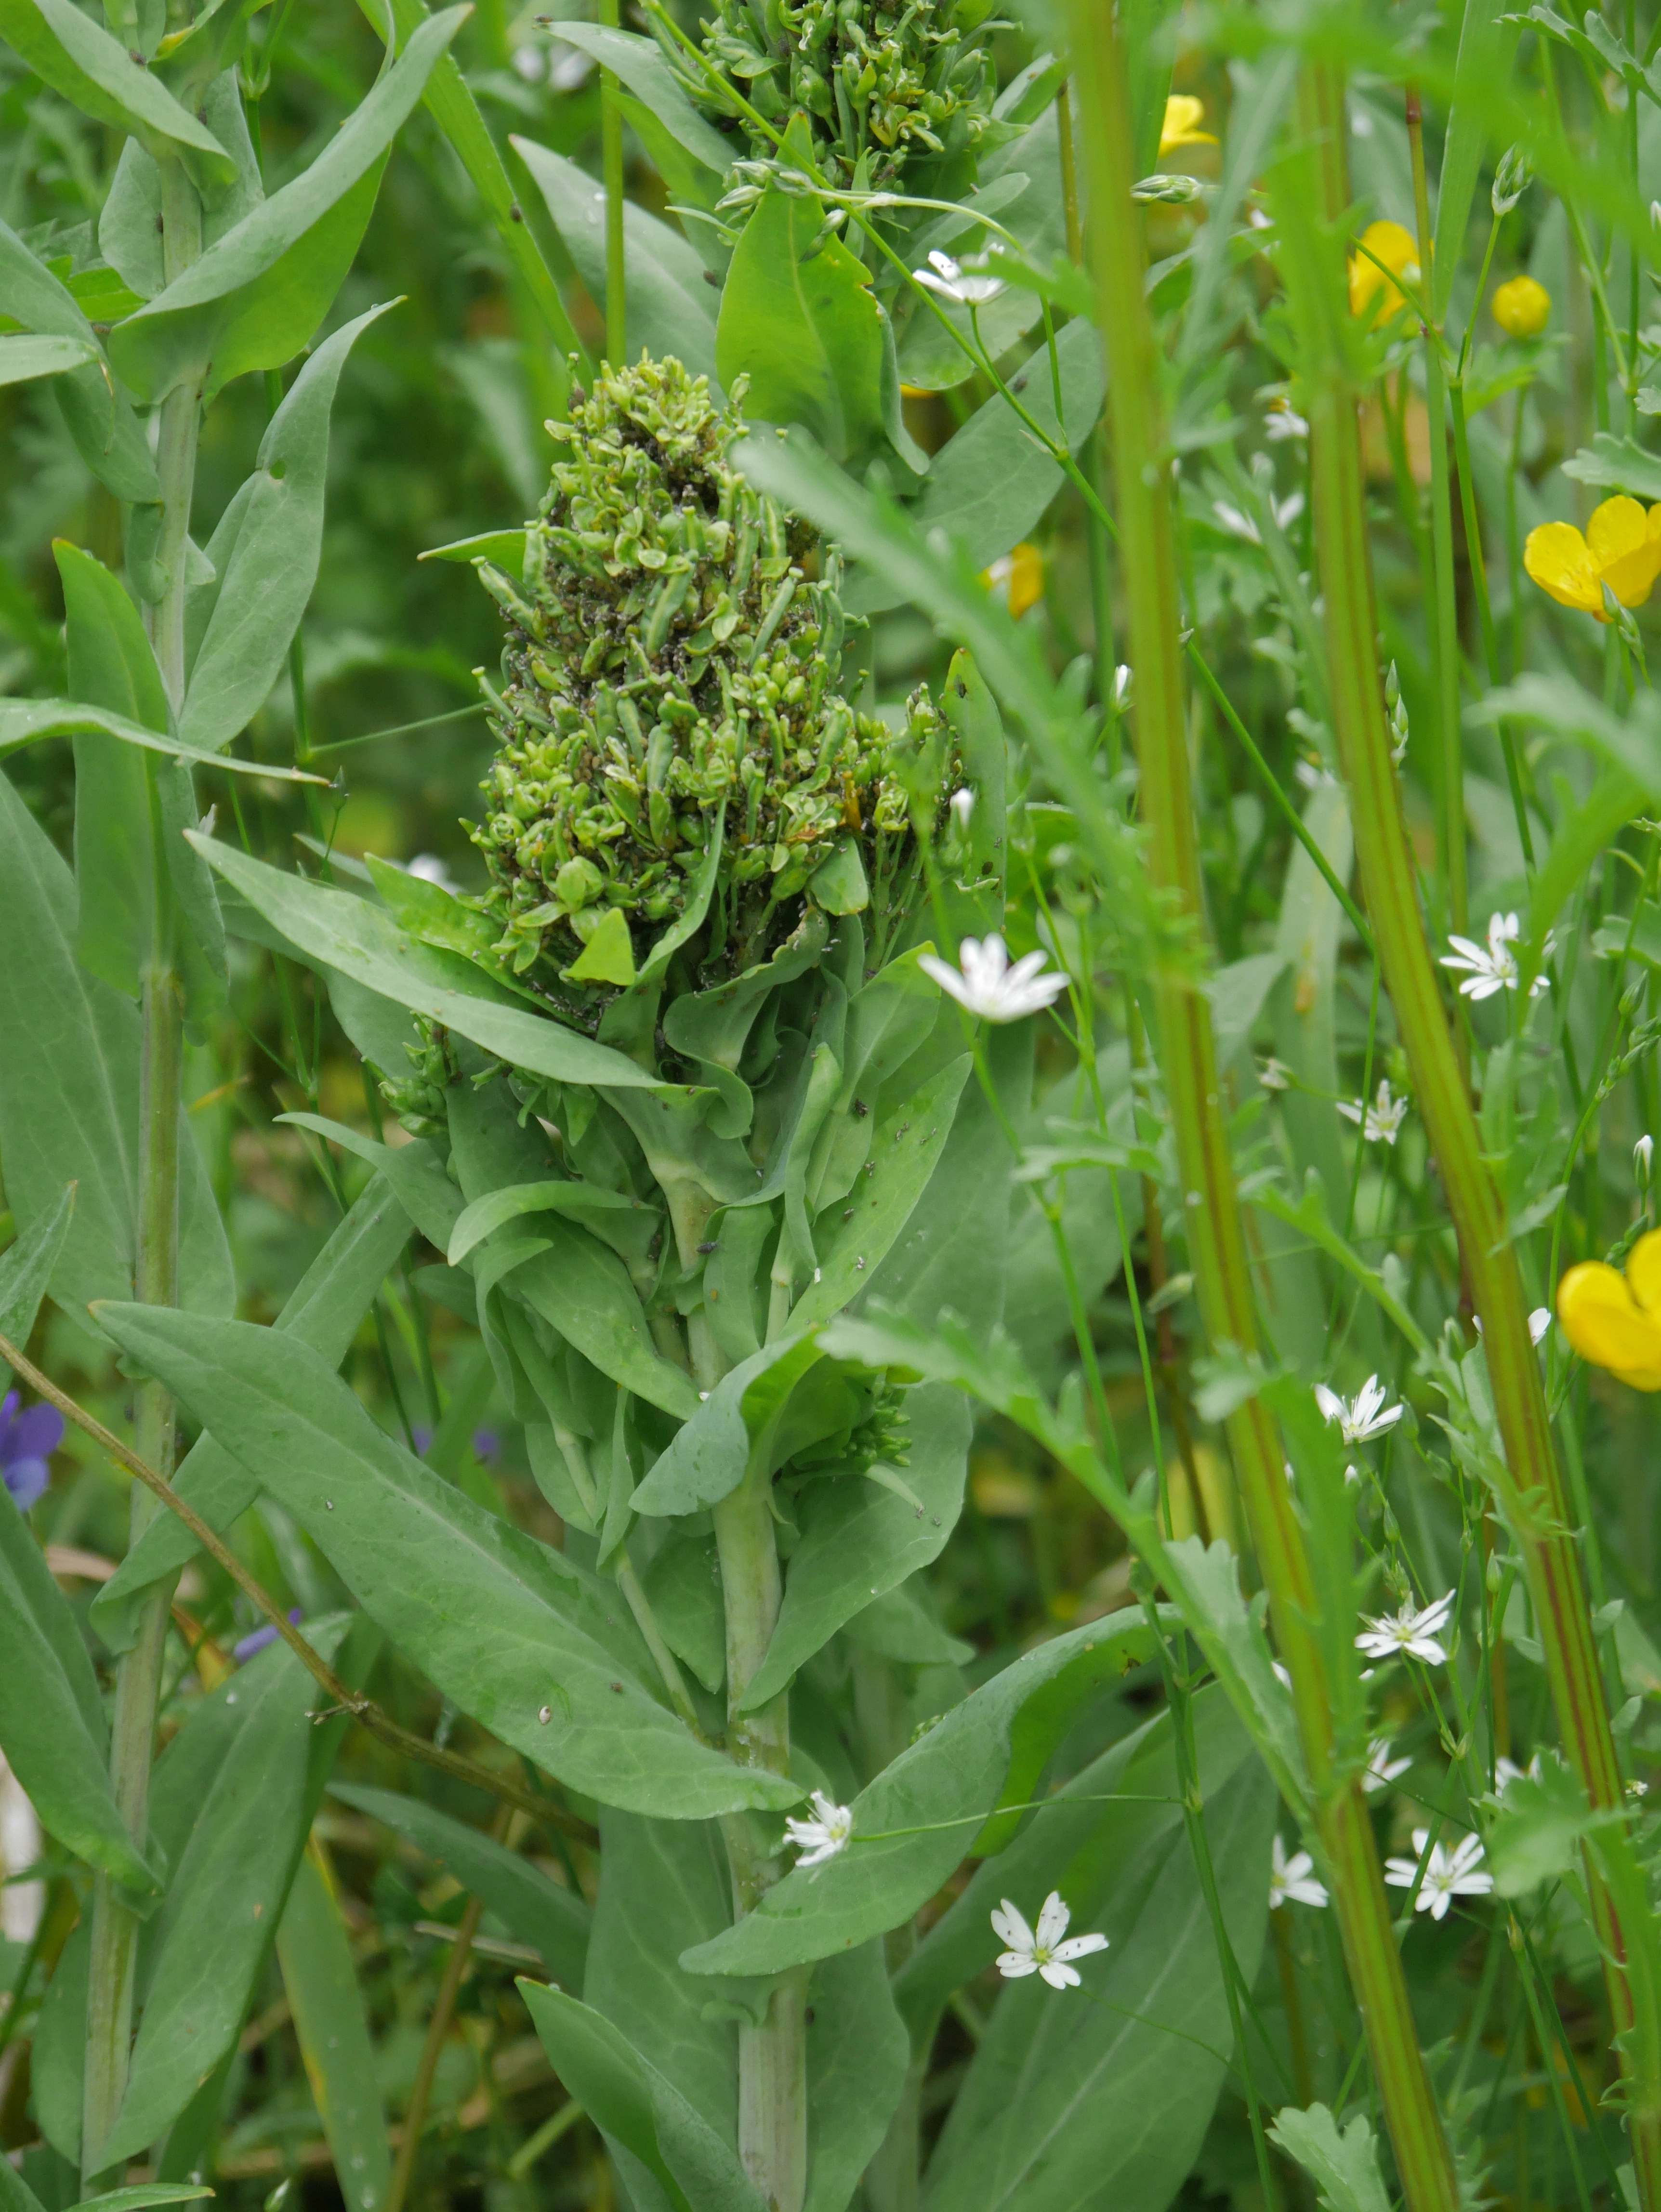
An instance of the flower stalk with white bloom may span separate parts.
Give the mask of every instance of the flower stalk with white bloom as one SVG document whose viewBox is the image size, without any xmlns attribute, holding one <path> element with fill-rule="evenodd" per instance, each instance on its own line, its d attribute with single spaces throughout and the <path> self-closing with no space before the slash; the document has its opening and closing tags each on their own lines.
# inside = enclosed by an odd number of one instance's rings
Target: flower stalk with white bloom
<svg viewBox="0 0 1661 2212">
<path fill-rule="evenodd" d="M 1047 970 L 1047 954 L 1041 950 L 1026 954 L 1011 966 L 1003 938 L 995 933 L 982 940 L 966 939 L 960 944 L 958 969 L 932 953 L 921 956 L 917 965 L 970 1014 L 993 1024 L 1012 1023 L 1048 1008 L 1068 984 L 1065 971 Z"/>
<path fill-rule="evenodd" d="M 812 1869 L 839 1855 L 845 1848 L 852 1833 L 852 1808 L 840 1806 L 817 1788 L 809 1794 L 814 1816 L 810 1819 L 786 1818 L 785 1826 L 786 1839 L 800 1853 L 795 1864 L 799 1869 Z"/>
<path fill-rule="evenodd" d="M 1384 1880 L 1390 1886 L 1412 1889 L 1418 1884 L 1414 1903 L 1415 1911 L 1427 1912 L 1436 1921 L 1445 1919 L 1456 1897 L 1491 1894 L 1493 1876 L 1482 1869 L 1483 1846 L 1475 1835 L 1466 1835 L 1450 1849 L 1439 1843 L 1431 1846 L 1427 1862 L 1427 1827 L 1413 1831 L 1415 1857 L 1392 1856 L 1387 1860 Z"/>
<path fill-rule="evenodd" d="M 1406 1602 L 1396 1614 L 1366 1618 L 1362 1632 L 1354 1638 L 1356 1648 L 1365 1655 L 1380 1660 L 1409 1656 L 1431 1665 L 1445 1664 L 1449 1655 L 1440 1639 L 1451 1615 L 1455 1593 L 1451 1592 L 1421 1610 Z"/>
<path fill-rule="evenodd" d="M 1143 220 L 1131 197 L 1137 173 L 1123 31 L 1113 9 L 1072 0 L 1070 24 L 1082 124 L 1079 139 L 1090 161 L 1091 256 L 1108 367 L 1108 398 L 1121 557 L 1134 673 L 1139 791 L 1151 880 L 1204 931 L 1205 912 L 1192 794 L 1181 644 L 1183 624 L 1162 361 L 1147 301 Z M 1229 1413 L 1226 1430 L 1257 1566 L 1269 1598 L 1275 1642 L 1293 1677 L 1293 1700 L 1322 1850 L 1409 2212 L 1458 2212 L 1459 2187 L 1420 2046 L 1360 1779 L 1338 1759 L 1338 1727 L 1360 1693 L 1335 1663 L 1314 1629 L 1324 1609 L 1305 1527 L 1283 1472 L 1287 1454 L 1264 1395 L 1254 1392 Z M 1153 994 L 1191 1263 L 1206 1339 L 1250 1359 L 1259 1336 L 1208 999 L 1178 977 L 1156 970 Z M 1348 143 L 1342 110 L 1323 119 L 1317 143 L 1334 150 Z"/>
<path fill-rule="evenodd" d="M 1343 69 L 1326 61 L 1305 67 L 1299 137 L 1305 151 L 1287 166 L 1276 198 L 1287 308 L 1299 352 L 1300 398 L 1311 423 L 1311 496 L 1331 719 L 1350 803 L 1361 890 L 1411 1079 L 1413 1097 L 1456 1228 L 1463 1279 L 1482 1321 L 1489 1382 L 1502 1449 L 1487 1462 L 1523 1562 L 1561 1741 L 1594 1810 L 1619 1808 L 1624 1798 L 1576 1532 L 1579 1516 L 1556 1450 L 1514 1242 L 1485 1152 L 1426 933 L 1383 693 L 1360 427 L 1360 390 L 1337 276 L 1321 258 L 1316 226 L 1339 224 L 1352 198 L 1345 161 Z M 1661 1949 L 1628 1838 L 1612 1826 L 1588 1847 L 1588 1886 L 1623 2063 L 1638 2194 L 1647 2212 L 1661 2212 Z M 1380 2087 L 1409 2204 L 1454 2206 L 1458 2197 L 1434 2107 L 1415 2107 L 1410 2135 L 1399 2128 L 1382 2075 Z M 1628 1972 L 1625 1961 L 1634 1943 L 1643 1949 L 1643 1972 Z M 1449 814 L 1463 860 L 1463 812 Z M 1452 928 L 1463 929 L 1457 900 L 1449 900 Z"/>
<path fill-rule="evenodd" d="M 1412 1760 L 1409 1756 L 1392 1760 L 1390 1755 L 1393 1747 L 1390 1738 L 1381 1736 L 1373 1739 L 1369 1745 L 1366 1766 L 1362 1776 L 1362 1789 L 1369 1795 L 1377 1795 L 1411 1767 Z"/>
<path fill-rule="evenodd" d="M 1382 1141 L 1394 1147 L 1409 1110 L 1409 1100 L 1405 1097 L 1394 1097 L 1388 1079 L 1380 1080 L 1373 1103 L 1362 1100 L 1338 1102 L 1337 1110 L 1341 1115 L 1360 1127 L 1364 1142 Z"/>
<path fill-rule="evenodd" d="M 1494 913 L 1490 918 L 1485 945 L 1461 935 L 1451 935 L 1451 953 L 1443 956 L 1439 964 L 1463 975 L 1458 987 L 1460 994 L 1479 1003 L 1503 990 L 1516 991 L 1521 983 L 1518 965 L 1512 946 L 1520 935 L 1520 920 L 1516 913 Z M 1549 988 L 1549 980 L 1543 973 L 1536 975 L 1530 987 L 1530 997 L 1536 997 Z"/>
<path fill-rule="evenodd" d="M 1314 1396 L 1326 1422 L 1338 1424 L 1342 1442 L 1347 1444 L 1368 1441 L 1388 1431 L 1403 1416 L 1403 1405 L 1388 1406 L 1386 1388 L 1372 1374 L 1351 1401 L 1346 1401 L 1324 1385 L 1315 1385 Z"/>
<path fill-rule="evenodd" d="M 995 301 L 1007 288 L 1007 280 L 936 250 L 928 254 L 928 267 L 912 271 L 915 282 L 954 305 L 977 308 Z"/>
<path fill-rule="evenodd" d="M 989 1915 L 994 1930 L 1007 1948 L 995 1961 L 1000 1974 L 1006 1979 L 1018 1979 L 1037 1973 L 1050 1986 L 1059 1990 L 1080 1984 L 1081 1978 L 1072 1961 L 1109 1948 L 1109 1939 L 1098 1932 L 1068 1938 L 1070 1911 L 1057 1892 L 1050 1892 L 1041 1908 L 1035 1931 L 1014 1905 L 1006 1898 Z"/>
</svg>

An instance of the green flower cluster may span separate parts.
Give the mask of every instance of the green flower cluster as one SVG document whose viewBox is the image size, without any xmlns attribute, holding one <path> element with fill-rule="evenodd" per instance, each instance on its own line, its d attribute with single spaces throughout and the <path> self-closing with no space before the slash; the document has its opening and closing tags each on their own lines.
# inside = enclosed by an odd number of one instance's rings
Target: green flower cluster
<svg viewBox="0 0 1661 2212">
<path fill-rule="evenodd" d="M 715 18 L 702 24 L 704 52 L 747 103 L 771 122 L 802 108 L 813 118 L 816 152 L 830 183 L 867 189 L 892 188 L 910 163 L 973 155 L 989 124 L 997 87 L 991 58 L 977 42 L 978 28 L 989 14 L 989 0 L 894 0 L 873 7 L 863 0 L 719 0 Z M 689 70 L 672 51 L 669 56 L 690 94 L 722 112 L 708 78 Z M 757 143 L 751 150 L 763 157 L 775 152 L 771 143 Z"/>
<path fill-rule="evenodd" d="M 486 562 L 479 571 L 508 618 L 501 691 L 487 688 L 498 750 L 484 787 L 488 812 L 471 830 L 491 876 L 483 907 L 502 930 L 499 951 L 515 973 L 569 1009 L 633 980 L 652 945 L 701 892 L 712 839 L 721 840 L 697 965 L 712 977 L 751 967 L 794 926 L 816 875 L 818 902 L 837 913 L 894 890 L 911 843 L 909 784 L 940 720 L 925 693 L 914 703 L 910 742 L 853 710 L 837 692 L 845 629 L 834 551 L 812 580 L 813 539 L 726 464 L 725 451 L 740 424 L 737 404 L 718 411 L 703 380 L 672 359 L 604 372 L 555 433 L 564 442 L 516 581 Z"/>
</svg>

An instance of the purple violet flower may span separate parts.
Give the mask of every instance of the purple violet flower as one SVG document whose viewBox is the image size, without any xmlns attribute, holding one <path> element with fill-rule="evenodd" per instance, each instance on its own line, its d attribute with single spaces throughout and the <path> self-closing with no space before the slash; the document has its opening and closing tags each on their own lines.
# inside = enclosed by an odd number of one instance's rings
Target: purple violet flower
<svg viewBox="0 0 1661 2212">
<path fill-rule="evenodd" d="M 246 1663 L 277 1639 L 278 1632 L 274 1625 L 268 1622 L 240 1640 L 232 1647 L 231 1656 L 234 1663 L 240 1667 Z M 302 1618 L 301 1608 L 290 1608 L 287 1617 L 290 1624 L 297 1626 Z"/>
<path fill-rule="evenodd" d="M 62 1414 L 50 1404 L 40 1403 L 19 1412 L 20 1394 L 13 1389 L 0 1402 L 0 1477 L 20 1512 L 27 1512 L 45 1492 L 49 1480 L 48 1457 L 62 1443 L 64 1425 Z"/>
</svg>

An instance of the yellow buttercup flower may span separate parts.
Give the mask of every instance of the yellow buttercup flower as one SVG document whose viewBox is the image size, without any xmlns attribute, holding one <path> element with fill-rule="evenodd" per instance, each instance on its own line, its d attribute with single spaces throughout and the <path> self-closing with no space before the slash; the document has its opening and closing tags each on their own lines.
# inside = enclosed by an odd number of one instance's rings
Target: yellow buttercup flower
<svg viewBox="0 0 1661 2212">
<path fill-rule="evenodd" d="M 1634 498 L 1621 495 L 1602 502 L 1591 516 L 1585 538 L 1571 523 L 1559 521 L 1540 526 L 1530 532 L 1524 550 L 1524 565 L 1531 579 L 1561 604 L 1591 613 L 1604 623 L 1603 586 L 1606 584 L 1621 606 L 1631 608 L 1645 604 L 1661 571 L 1661 503 L 1646 509 Z"/>
<path fill-rule="evenodd" d="M 1497 287 L 1491 304 L 1494 319 L 1508 335 L 1520 338 L 1537 337 L 1546 326 L 1551 307 L 1550 297 L 1545 288 L 1531 276 L 1524 273 Z"/>
<path fill-rule="evenodd" d="M 1380 306 L 1387 317 L 1406 304 L 1402 292 L 1389 280 L 1378 264 L 1416 286 L 1421 276 L 1416 239 L 1400 224 L 1385 219 L 1370 224 L 1359 242 L 1367 251 L 1351 255 L 1348 266 L 1349 303 L 1352 314 L 1375 316 Z"/>
<path fill-rule="evenodd" d="M 1214 135 L 1197 127 L 1203 118 L 1204 108 L 1201 99 L 1189 95 L 1173 94 L 1168 99 L 1162 124 L 1159 151 L 1161 157 L 1180 147 L 1196 144 L 1216 144 Z"/>
<path fill-rule="evenodd" d="M 1024 540 L 990 564 L 981 578 L 991 592 L 1006 599 L 1010 613 L 1017 618 L 1042 599 L 1043 587 L 1043 558 L 1035 545 Z"/>
<path fill-rule="evenodd" d="M 1586 1262 L 1571 1268 L 1561 1280 L 1557 1296 L 1557 1316 L 1573 1347 L 1585 1360 L 1613 1372 L 1617 1378 L 1645 1392 L 1661 1391 L 1661 1230 L 1643 1236 L 1628 1255 L 1625 1274 L 1603 1262 Z"/>
</svg>

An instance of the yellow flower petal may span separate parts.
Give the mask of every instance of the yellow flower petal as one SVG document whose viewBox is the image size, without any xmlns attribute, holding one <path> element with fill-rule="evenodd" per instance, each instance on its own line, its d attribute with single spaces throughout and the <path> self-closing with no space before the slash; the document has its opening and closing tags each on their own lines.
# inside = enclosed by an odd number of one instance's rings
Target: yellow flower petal
<svg viewBox="0 0 1661 2212">
<path fill-rule="evenodd" d="M 1661 1231 L 1653 1231 L 1640 1237 L 1628 1255 L 1625 1270 L 1627 1284 L 1640 1306 L 1661 1320 Z"/>
<path fill-rule="evenodd" d="M 1530 532 L 1524 548 L 1524 566 L 1532 580 L 1562 605 L 1602 615 L 1603 606 L 1600 576 L 1585 539 L 1572 524 L 1560 521 L 1539 526 Z"/>
<path fill-rule="evenodd" d="M 1167 100 L 1162 127 L 1159 150 L 1161 156 L 1182 145 L 1202 143 L 1216 144 L 1215 136 L 1197 127 L 1204 116 L 1202 100 L 1191 95 L 1172 94 Z"/>
<path fill-rule="evenodd" d="M 1610 1370 L 1640 1389 L 1661 1389 L 1661 1322 L 1640 1307 L 1624 1275 L 1602 1262 L 1586 1262 L 1570 1269 L 1560 1283 L 1557 1297 L 1558 1318 L 1573 1349 L 1590 1363 Z"/>
<path fill-rule="evenodd" d="M 1643 546 L 1648 535 L 1646 512 L 1637 501 L 1627 495 L 1618 495 L 1602 501 L 1591 516 L 1585 536 L 1593 562 L 1603 570 L 1611 562 Z"/>
<path fill-rule="evenodd" d="M 1495 321 L 1510 336 L 1524 338 L 1537 337 L 1545 329 L 1552 303 L 1547 289 L 1530 276 L 1520 275 L 1497 287 L 1490 307 Z"/>
<path fill-rule="evenodd" d="M 1372 222 L 1362 234 L 1360 245 L 1366 250 L 1352 257 L 1349 265 L 1349 294 L 1351 312 L 1360 316 L 1377 296 L 1385 313 L 1391 314 L 1405 304 L 1403 295 L 1384 274 L 1378 263 L 1416 285 L 1420 276 L 1416 240 L 1400 223 L 1385 220 Z"/>
<path fill-rule="evenodd" d="M 1010 613 L 1017 618 L 1042 599 L 1043 587 L 1043 558 L 1036 546 L 1024 540 L 992 563 L 981 579 L 994 593 L 1006 598 Z"/>
<path fill-rule="evenodd" d="M 1625 556 L 1605 565 L 1601 575 L 1621 605 L 1632 609 L 1646 604 L 1661 571 L 1661 540 L 1651 540 Z"/>
</svg>

